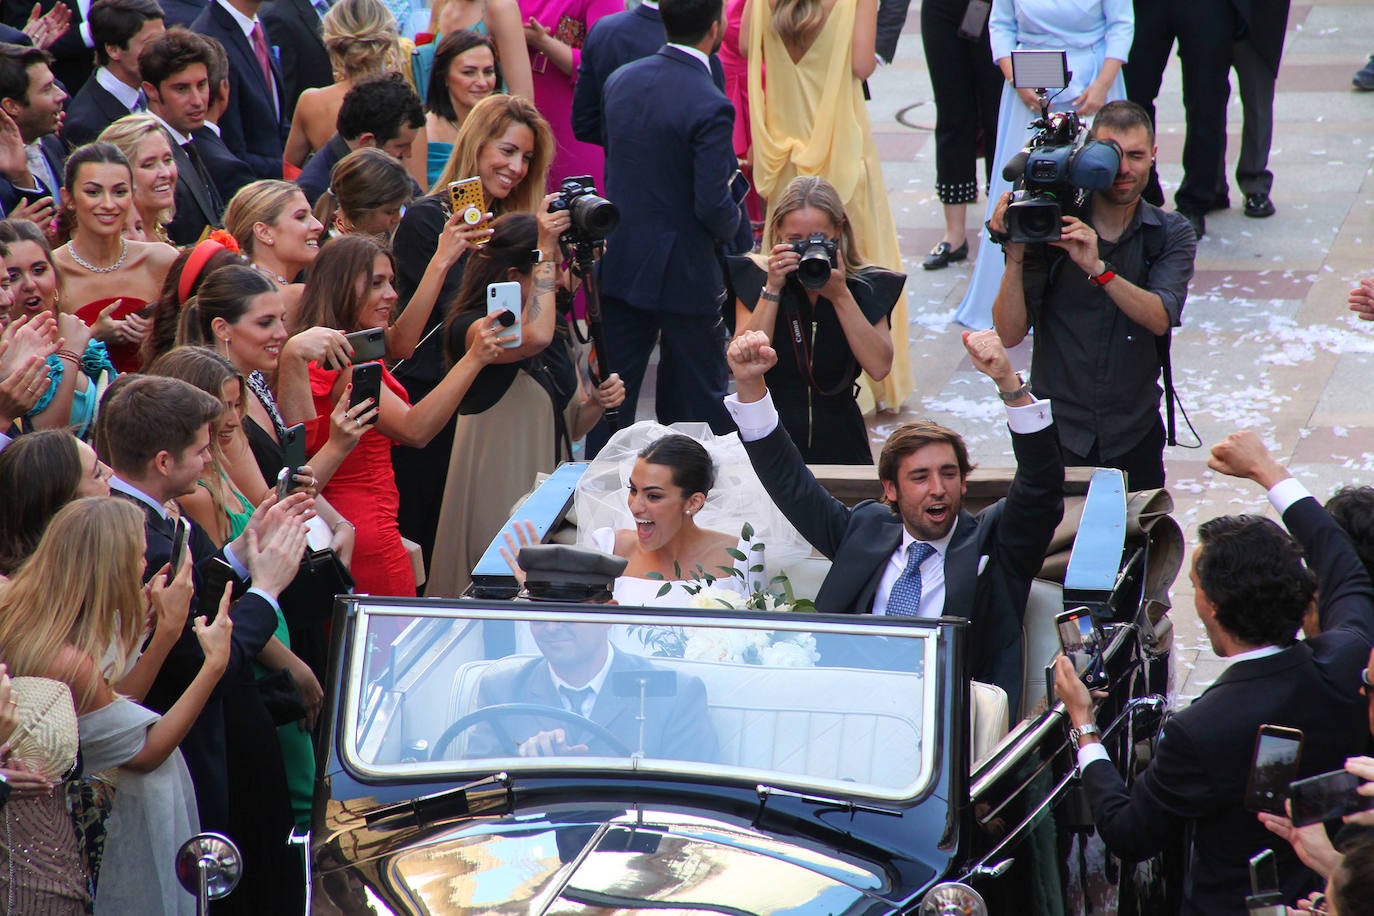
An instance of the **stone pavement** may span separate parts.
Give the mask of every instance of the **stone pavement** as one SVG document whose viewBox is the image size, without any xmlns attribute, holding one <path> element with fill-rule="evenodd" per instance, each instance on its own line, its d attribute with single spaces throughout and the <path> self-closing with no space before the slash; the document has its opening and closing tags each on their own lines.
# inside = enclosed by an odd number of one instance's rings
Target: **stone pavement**
<svg viewBox="0 0 1374 916">
<path fill-rule="evenodd" d="M 1255 428 L 1320 499 L 1341 483 L 1374 484 L 1374 387 L 1374 324 L 1360 322 L 1345 308 L 1346 293 L 1361 276 L 1374 275 L 1366 239 L 1374 241 L 1374 131 L 1374 93 L 1352 92 L 1350 78 L 1374 49 L 1374 0 L 1325 0 L 1293 4 L 1275 108 L 1275 137 L 1271 157 L 1277 215 L 1261 221 L 1243 217 L 1239 191 L 1232 189 L 1233 210 L 1209 214 L 1181 330 L 1174 334 L 1173 359 L 1176 385 L 1201 442 L 1209 446 L 1237 427 Z M 972 262 L 926 273 L 919 262 L 941 236 L 943 221 L 934 190 L 933 101 L 919 37 L 919 0 L 915 1 L 895 61 L 872 78 L 871 120 L 908 268 L 909 336 L 916 390 L 899 413 L 880 414 L 869 421 L 875 447 L 898 422 L 929 416 L 967 433 L 975 459 L 988 467 L 1013 464 L 999 402 L 965 357 L 952 316 L 966 288 Z M 1217 476 L 1206 469 L 1206 448 L 1167 450 L 1169 484 L 1190 544 L 1198 521 L 1221 514 L 1268 509 L 1257 486 Z M 1173 591 L 1179 697 L 1196 696 L 1225 666 L 1213 656 L 1194 613 L 1186 563 Z M 1177 58 L 1173 58 L 1159 102 L 1159 164 L 1169 201 L 1179 179 L 1184 127 Z M 1229 111 L 1230 169 L 1239 143 L 1240 104 L 1234 93 Z M 971 255 L 979 254 L 973 230 L 982 220 L 982 205 L 969 211 Z M 1013 354 L 1023 367 L 1029 362 L 1029 340 Z M 1180 440 L 1194 441 L 1180 421 Z"/>
</svg>

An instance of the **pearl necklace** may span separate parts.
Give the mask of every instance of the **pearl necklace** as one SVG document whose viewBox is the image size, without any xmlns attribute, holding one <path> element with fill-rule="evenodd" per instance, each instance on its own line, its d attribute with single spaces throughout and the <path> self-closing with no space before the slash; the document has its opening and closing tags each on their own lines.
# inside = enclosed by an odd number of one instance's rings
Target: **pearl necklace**
<svg viewBox="0 0 1374 916">
<path fill-rule="evenodd" d="M 121 248 L 119 258 L 110 266 L 100 267 L 90 263 L 81 257 L 75 248 L 74 243 L 69 241 L 67 248 L 70 255 L 77 264 L 92 273 L 103 274 L 111 273 L 120 269 L 125 261 L 128 252 L 127 241 L 121 235 Z"/>
</svg>

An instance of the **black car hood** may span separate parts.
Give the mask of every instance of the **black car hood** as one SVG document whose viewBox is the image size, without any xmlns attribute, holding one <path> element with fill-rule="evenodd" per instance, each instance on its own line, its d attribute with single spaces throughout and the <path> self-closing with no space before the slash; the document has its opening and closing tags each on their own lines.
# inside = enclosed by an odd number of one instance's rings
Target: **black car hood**
<svg viewBox="0 0 1374 916">
<path fill-rule="evenodd" d="M 510 914 L 661 913 L 782 914 L 822 913 L 855 916 L 892 912 L 893 905 L 882 897 L 892 889 L 882 870 L 862 861 L 780 840 L 738 823 L 663 810 L 610 808 L 472 822 L 423 832 L 365 862 L 352 863 L 376 895 L 397 913 L 436 914 L 475 913 Z"/>
</svg>

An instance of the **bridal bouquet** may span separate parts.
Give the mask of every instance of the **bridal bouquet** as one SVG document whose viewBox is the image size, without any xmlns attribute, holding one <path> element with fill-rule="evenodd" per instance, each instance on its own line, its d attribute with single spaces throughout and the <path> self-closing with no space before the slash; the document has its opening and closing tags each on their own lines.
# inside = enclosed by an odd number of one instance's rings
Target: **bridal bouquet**
<svg viewBox="0 0 1374 916">
<path fill-rule="evenodd" d="M 819 659 L 815 638 L 807 633 L 754 629 L 638 626 L 631 628 L 654 656 L 776 667 L 812 667 Z M 723 579 L 698 568 L 683 588 L 691 597 L 688 606 L 693 608 L 785 612 L 815 610 L 811 600 L 795 598 L 787 575 L 774 576 L 765 586 L 763 582 L 762 542 L 755 543 L 753 527 L 745 523 L 740 539 L 747 546 L 747 553 L 732 547 L 729 552 L 743 567 L 719 567 L 726 576 L 744 585 L 743 591 L 716 585 Z M 671 584 L 664 582 L 659 598 L 671 591 Z"/>
</svg>

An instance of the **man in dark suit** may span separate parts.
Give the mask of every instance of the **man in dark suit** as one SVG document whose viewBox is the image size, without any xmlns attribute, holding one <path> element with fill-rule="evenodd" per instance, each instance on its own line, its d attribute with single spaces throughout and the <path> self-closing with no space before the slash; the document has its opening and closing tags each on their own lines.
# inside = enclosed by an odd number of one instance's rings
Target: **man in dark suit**
<svg viewBox="0 0 1374 916">
<path fill-rule="evenodd" d="M 140 56 L 140 67 L 149 113 L 160 122 L 169 135 L 178 171 L 175 217 L 167 229 L 173 243 L 184 245 L 196 242 L 207 227 L 219 228 L 226 201 L 218 190 L 213 175 L 226 174 L 234 167 L 246 170 L 246 166 L 236 160 L 214 133 L 204 127 L 209 101 L 209 67 L 212 51 L 207 40 L 183 28 L 172 28 L 150 43 Z"/>
<path fill-rule="evenodd" d="M 698 677 L 675 672 L 673 691 L 656 691 L 645 699 L 642 748 L 639 695 L 616 691 L 616 675 L 623 672 L 666 671 L 648 660 L 612 647 L 608 640 L 609 624 L 562 621 L 531 622 L 531 633 L 542 654 L 539 659 L 512 657 L 496 661 L 484 671 L 477 690 L 476 709 L 512 703 L 530 703 L 567 711 L 587 719 L 611 733 L 624 748 L 657 758 L 710 762 L 718 758 L 718 742 L 707 707 L 704 684 Z M 610 599 L 615 579 L 625 569 L 626 559 L 568 545 L 538 545 L 520 549 L 518 575 L 524 575 L 524 596 L 533 601 L 549 601 L 602 603 Z M 558 756 L 577 755 L 620 756 L 624 753 L 591 730 L 581 730 L 565 718 L 524 715 L 494 721 L 475 730 L 465 756 Z"/>
<path fill-rule="evenodd" d="M 39 41 L 37 45 L 53 54 L 52 71 L 69 95 L 79 90 L 93 72 L 93 46 L 87 36 L 88 30 L 83 28 L 83 14 L 79 2 L 64 2 L 70 13 L 67 29 L 53 41 Z M 32 18 L 34 0 L 0 0 L 0 21 L 15 29 L 23 30 Z M 43 15 L 48 15 L 60 0 L 38 0 Z"/>
<path fill-rule="evenodd" d="M 286 104 L 280 70 L 267 42 L 265 30 L 257 15 L 263 0 L 213 0 L 191 26 L 194 31 L 219 41 L 229 58 L 229 103 L 218 122 L 221 138 L 234 156 L 246 163 L 257 177 L 281 179 L 282 175 L 282 156 L 289 123 L 285 116 Z"/>
<path fill-rule="evenodd" d="M 606 346 L 612 364 L 601 371 L 618 371 L 628 387 L 623 413 L 631 422 L 649 357 L 656 341 L 660 347 L 656 410 L 659 422 L 706 421 L 720 434 L 732 428 L 719 400 L 727 389 L 721 304 L 724 286 L 718 250 L 733 239 L 741 214 L 730 183 L 738 168 L 732 145 L 734 107 L 713 82 L 708 57 L 718 48 L 725 28 L 721 0 L 666 0 L 659 6 L 668 43 L 655 54 L 618 69 L 607 82 L 603 99 L 606 148 L 607 197 L 620 208 L 621 220 L 600 263 Z M 594 452 L 609 436 L 604 421 L 593 432 L 588 448 Z"/>
<path fill-rule="evenodd" d="M 269 45 L 280 50 L 280 67 L 286 104 L 284 117 L 289 125 L 299 96 L 305 89 L 323 87 L 333 84 L 332 64 L 322 38 L 322 11 L 330 7 L 326 0 L 274 0 L 261 12 L 261 20 L 266 29 Z"/>
<path fill-rule="evenodd" d="M 104 400 L 99 421 L 105 461 L 112 467 L 111 492 L 136 504 L 146 512 L 146 578 L 152 578 L 169 562 L 176 523 L 167 513 L 166 504 L 193 491 L 209 460 L 211 427 L 224 410 L 219 400 L 182 381 L 165 377 L 143 376 L 122 384 Z M 253 678 L 253 663 L 276 630 L 277 597 L 296 575 L 305 544 L 302 515 L 309 500 L 298 494 L 272 510 L 256 512 L 247 532 L 236 540 L 217 550 L 207 534 L 190 520 L 189 554 L 196 567 L 196 583 L 211 562 L 228 562 L 239 581 L 253 585 L 229 610 L 234 623 L 230 663 L 221 683 L 181 745 L 196 788 L 201 823 L 210 829 L 220 829 L 229 821 L 229 800 L 224 790 L 227 768 L 221 688 Z M 143 703 L 161 713 L 172 706 L 197 673 L 203 656 L 191 627 L 191 614 L 181 637 L 167 657 Z"/>
<path fill-rule="evenodd" d="M 337 132 L 307 163 L 296 181 L 312 207 L 329 186 L 333 167 L 347 154 L 362 147 L 376 147 L 404 162 L 410 159 L 412 145 L 418 131 L 425 123 L 425 114 L 420 98 L 400 74 L 392 73 L 359 81 L 345 95 L 336 120 Z M 414 197 L 421 197 L 425 193 L 415 184 Z"/>
<path fill-rule="evenodd" d="M 648 57 L 664 45 L 665 34 L 658 3 L 653 0 L 646 0 L 633 9 L 602 17 L 592 26 L 583 45 L 574 92 L 572 111 L 572 125 L 575 137 L 583 142 L 604 145 L 602 117 L 602 94 L 606 82 L 614 71 L 625 64 Z M 719 68 L 718 59 L 713 56 L 713 77 Z"/>
<path fill-rule="evenodd" d="M 1274 849 L 1284 896 L 1289 904 L 1317 885 L 1289 846 L 1273 837 L 1243 803 L 1258 727 L 1267 724 L 1299 729 L 1303 734 L 1299 776 L 1340 769 L 1347 757 L 1360 753 L 1368 736 L 1359 686 L 1374 637 L 1374 588 L 1348 535 L 1266 450 L 1255 434 L 1236 432 L 1212 449 L 1212 469 L 1261 484 L 1293 537 L 1260 516 L 1222 516 L 1201 525 L 1191 573 L 1197 612 L 1215 652 L 1232 663 L 1200 697 L 1168 720 L 1148 768 L 1128 789 L 1097 737 L 1091 698 L 1071 666 L 1059 658 L 1055 685 L 1072 721 L 1079 765 L 1096 826 L 1110 850 L 1127 860 L 1146 859 L 1188 831 L 1193 839 L 1181 914 L 1245 914 L 1249 858 L 1265 847 Z M 1294 637 L 1316 592 L 1322 633 L 1300 642 Z"/>
<path fill-rule="evenodd" d="M 1063 464 L 1048 402 L 1037 401 L 1012 367 L 995 331 L 966 332 L 963 340 L 973 365 L 994 381 L 1007 412 L 1018 469 L 1007 497 L 974 516 L 961 508 L 971 463 L 960 435 L 926 420 L 902 426 L 886 440 L 877 467 L 884 493 L 884 502 L 866 501 L 851 509 L 825 491 L 812 475 L 779 420 L 762 378 L 778 357 L 763 333 L 751 330 L 732 340 L 727 354 L 738 392 L 726 399 L 752 463 L 769 495 L 808 542 L 833 562 L 815 600 L 818 611 L 919 617 L 960 616 L 971 620 L 968 671 L 973 679 L 997 684 L 1007 692 L 1012 711 L 1018 709 L 1023 680 L 1021 627 L 1030 586 L 1063 512 Z"/>
<path fill-rule="evenodd" d="M 1216 199 L 1219 172 L 1223 159 L 1232 41 L 1249 20 L 1250 0 L 1134 0 L 1135 28 L 1132 46 L 1123 74 L 1128 99 L 1144 107 L 1155 122 L 1155 102 L 1175 39 L 1182 67 L 1186 130 L 1183 157 L 1184 176 L 1174 198 L 1177 211 L 1187 217 L 1199 239 L 1205 234 L 1205 213 L 1226 204 Z M 1145 197 L 1152 204 L 1162 207 L 1164 198 L 1154 170 Z"/>
<path fill-rule="evenodd" d="M 62 108 L 67 96 L 51 70 L 52 56 L 45 50 L 0 43 L 0 109 L 16 128 L 24 149 L 24 163 L 21 169 L 16 154 L 10 167 L 0 174 L 0 204 L 6 213 L 12 212 L 21 200 L 36 203 L 46 200 L 54 206 L 59 205 L 66 149 L 57 135 L 62 122 Z M 31 214 L 30 218 L 42 221 L 45 211 Z"/>
<path fill-rule="evenodd" d="M 1252 0 L 1252 11 L 1247 32 L 1232 43 L 1232 65 L 1237 75 L 1237 88 L 1242 101 L 1243 123 L 1235 177 L 1244 199 L 1243 212 L 1249 218 L 1266 218 L 1275 214 L 1276 209 L 1270 198 L 1274 176 L 1267 166 L 1273 135 L 1273 105 L 1291 0 Z M 1229 203 L 1224 161 L 1225 133 L 1222 137 L 1223 158 L 1218 178 L 1217 201 Z"/>
<path fill-rule="evenodd" d="M 72 147 L 92 142 L 105 127 L 122 117 L 146 107 L 138 61 L 139 55 L 146 46 L 164 32 L 163 12 L 154 0 L 99 0 L 90 7 L 89 23 L 99 66 L 93 75 L 68 103 L 62 133 L 63 139 Z"/>
</svg>

